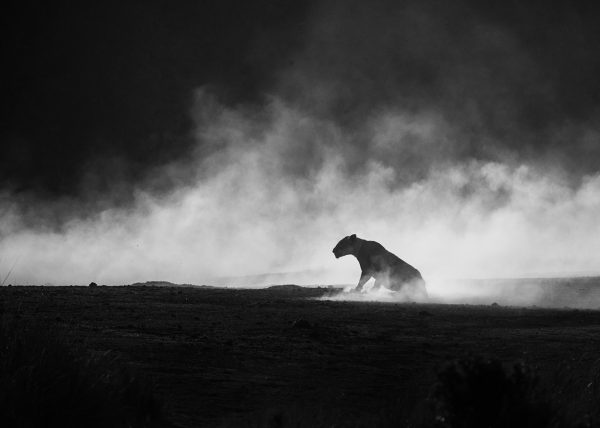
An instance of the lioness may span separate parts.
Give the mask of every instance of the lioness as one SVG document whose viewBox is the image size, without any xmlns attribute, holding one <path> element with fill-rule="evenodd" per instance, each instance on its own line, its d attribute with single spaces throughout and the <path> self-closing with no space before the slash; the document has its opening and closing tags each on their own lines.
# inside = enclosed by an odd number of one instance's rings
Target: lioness
<svg viewBox="0 0 600 428">
<path fill-rule="evenodd" d="M 363 240 L 354 234 L 341 239 L 332 251 L 336 258 L 351 254 L 356 257 L 362 270 L 360 278 L 355 290 L 360 292 L 364 285 L 371 277 L 375 278 L 374 290 L 382 286 L 394 291 L 408 291 L 412 297 L 422 298 L 427 297 L 425 283 L 419 271 L 387 250 L 379 242 Z"/>
</svg>

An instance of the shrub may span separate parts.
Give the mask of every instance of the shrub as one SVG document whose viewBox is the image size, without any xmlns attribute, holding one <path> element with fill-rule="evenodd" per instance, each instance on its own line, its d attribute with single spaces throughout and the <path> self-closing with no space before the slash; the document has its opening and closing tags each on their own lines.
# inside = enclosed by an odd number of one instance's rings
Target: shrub
<svg viewBox="0 0 600 428">
<path fill-rule="evenodd" d="M 557 422 L 554 408 L 546 393 L 540 388 L 537 375 L 528 367 L 523 364 L 515 364 L 507 371 L 499 361 L 480 358 L 470 358 L 457 361 L 448 365 L 438 373 L 438 381 L 434 387 L 432 397 L 435 415 L 435 425 L 441 427 L 463 428 L 500 427 L 525 427 L 534 428 L 551 426 Z"/>
</svg>

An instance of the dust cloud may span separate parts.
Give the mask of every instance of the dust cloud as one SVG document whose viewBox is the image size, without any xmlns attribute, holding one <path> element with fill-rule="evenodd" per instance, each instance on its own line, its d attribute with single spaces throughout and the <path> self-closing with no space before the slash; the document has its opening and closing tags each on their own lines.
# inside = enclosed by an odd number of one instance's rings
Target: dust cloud
<svg viewBox="0 0 600 428">
<path fill-rule="evenodd" d="M 278 100 L 273 100 L 258 123 L 255 115 L 221 107 L 217 109 L 209 94 L 198 92 L 198 110 L 207 103 L 213 111 L 199 127 L 199 138 L 223 146 L 195 162 L 196 181 L 161 199 L 140 191 L 133 210 L 107 209 L 91 219 L 69 222 L 62 231 L 21 228 L 17 206 L 2 213 L 2 253 L 9 257 L 23 256 L 12 277 L 20 283 L 84 283 L 93 279 L 100 283 L 119 284 L 146 278 L 165 278 L 171 281 L 199 283 L 211 277 L 322 269 L 335 273 L 319 282 L 350 283 L 359 277 L 356 260 L 334 258 L 330 250 L 341 237 L 350 233 L 379 242 L 421 270 L 427 279 L 466 277 L 503 277 L 530 274 L 565 274 L 592 272 L 598 267 L 600 248 L 597 214 L 600 208 L 600 176 L 588 176 L 575 188 L 559 175 L 533 166 L 473 160 L 437 166 L 422 179 L 398 187 L 395 168 L 371 160 L 360 172 L 349 172 L 343 153 L 345 130 L 334 123 L 313 117 Z M 385 151 L 391 148 L 385 143 L 392 127 L 395 140 L 418 132 L 423 139 L 439 139 L 448 125 L 433 118 L 385 114 L 386 127 L 379 116 L 364 124 L 369 129 L 378 131 L 371 136 Z M 319 149 L 318 162 L 302 175 L 288 172 L 297 166 L 289 148 L 308 140 Z"/>
<path fill-rule="evenodd" d="M 356 283 L 360 274 L 357 262 L 349 256 L 336 261 L 331 251 L 342 236 L 355 233 L 362 238 L 377 241 L 422 272 L 432 296 L 447 301 L 469 300 L 475 288 L 448 278 L 492 278 L 589 275 L 600 272 L 600 175 L 587 161 L 600 135 L 594 116 L 556 122 L 555 115 L 569 116 L 549 107 L 559 104 L 555 83 L 520 42 L 515 30 L 477 18 L 476 12 L 460 13 L 445 7 L 437 11 L 411 2 L 391 14 L 373 7 L 366 15 L 356 1 L 346 8 L 334 2 L 316 11 L 305 44 L 292 65 L 281 70 L 261 103 L 231 104 L 221 100 L 218 89 L 198 87 L 192 112 L 196 145 L 188 157 L 156 169 L 151 180 L 181 183 L 171 193 L 158 195 L 141 185 L 128 207 L 107 206 L 86 217 L 71 216 L 60 224 L 44 218 L 49 208 L 33 198 L 14 200 L 9 192 L 3 194 L 0 215 L 0 253 L 5 261 L 20 257 L 9 281 L 22 284 L 123 284 L 153 279 L 198 284 L 219 282 L 217 278 L 295 272 L 277 277 L 283 281 L 319 285 Z M 516 304 L 535 304 L 538 295 L 531 293 Z M 367 299 L 389 300 L 385 290 Z M 31 212 L 41 215 L 32 225 Z M 447 26 L 451 14 L 457 26 Z"/>
</svg>

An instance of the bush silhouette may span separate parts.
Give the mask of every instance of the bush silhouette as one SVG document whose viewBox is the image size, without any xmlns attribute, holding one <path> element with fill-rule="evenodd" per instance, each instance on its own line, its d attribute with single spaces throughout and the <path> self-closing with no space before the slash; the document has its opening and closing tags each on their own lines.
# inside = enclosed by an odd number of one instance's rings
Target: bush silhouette
<svg viewBox="0 0 600 428">
<path fill-rule="evenodd" d="M 507 371 L 499 361 L 480 358 L 469 358 L 452 363 L 439 372 L 438 381 L 434 387 L 432 397 L 435 410 L 435 425 L 441 427 L 463 428 L 488 427 L 494 428 L 507 427 L 526 427 L 533 428 L 550 426 L 556 421 L 551 402 L 539 386 L 538 378 L 530 368 L 522 364 L 515 364 Z"/>
</svg>

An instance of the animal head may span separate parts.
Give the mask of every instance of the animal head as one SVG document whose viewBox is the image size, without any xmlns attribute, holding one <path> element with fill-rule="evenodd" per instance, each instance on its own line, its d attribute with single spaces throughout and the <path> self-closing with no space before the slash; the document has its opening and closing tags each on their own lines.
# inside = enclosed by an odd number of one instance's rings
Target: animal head
<svg viewBox="0 0 600 428">
<path fill-rule="evenodd" d="M 334 247 L 333 252 L 336 258 L 337 258 L 354 253 L 359 243 L 356 234 L 352 234 L 354 235 L 347 236 L 338 242 L 338 244 Z"/>
</svg>

